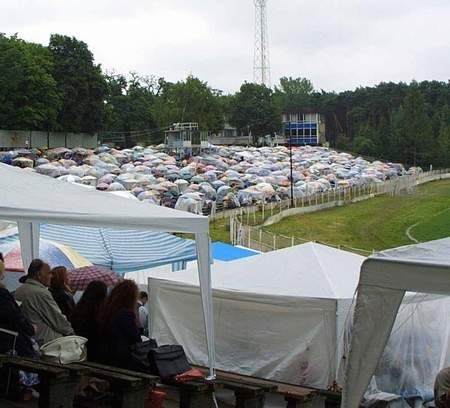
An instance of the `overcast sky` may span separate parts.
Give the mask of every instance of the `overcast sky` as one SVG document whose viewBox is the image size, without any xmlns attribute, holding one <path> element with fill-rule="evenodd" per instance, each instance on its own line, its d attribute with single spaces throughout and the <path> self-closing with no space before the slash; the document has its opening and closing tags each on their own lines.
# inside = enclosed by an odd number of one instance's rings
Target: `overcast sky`
<svg viewBox="0 0 450 408">
<path fill-rule="evenodd" d="M 124 73 L 136 71 L 142 74 L 161 76 L 173 81 L 185 78 L 187 74 L 192 74 L 227 92 L 237 90 L 242 82 L 253 80 L 254 0 L 0 0 L 0 31 L 9 35 L 17 32 L 21 38 L 47 44 L 51 32 L 72 35 L 88 43 L 97 61 L 104 69 Z M 311 79 L 316 89 L 341 90 L 375 84 L 381 81 L 403 81 L 431 79 L 447 81 L 450 77 L 450 0 L 268 0 L 268 11 L 272 84 L 276 83 L 280 76 L 302 76 Z"/>
</svg>

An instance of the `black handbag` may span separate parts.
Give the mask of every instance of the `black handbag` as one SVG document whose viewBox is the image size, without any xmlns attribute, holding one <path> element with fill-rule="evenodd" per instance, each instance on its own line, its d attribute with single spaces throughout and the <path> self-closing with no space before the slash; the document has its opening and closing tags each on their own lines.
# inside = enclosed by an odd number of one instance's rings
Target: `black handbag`
<svg viewBox="0 0 450 408">
<path fill-rule="evenodd" d="M 135 345 L 130 346 L 130 351 L 132 358 L 142 366 L 143 370 L 150 372 L 151 368 L 149 354 L 151 350 L 158 347 L 155 339 L 150 339 L 140 343 L 133 344 Z"/>
<path fill-rule="evenodd" d="M 172 378 L 179 374 L 189 371 L 191 368 L 184 351 L 183 347 L 179 345 L 165 345 L 151 349 L 149 353 L 149 357 L 151 369 L 151 373 L 158 376 L 163 380 L 167 380 Z"/>
</svg>

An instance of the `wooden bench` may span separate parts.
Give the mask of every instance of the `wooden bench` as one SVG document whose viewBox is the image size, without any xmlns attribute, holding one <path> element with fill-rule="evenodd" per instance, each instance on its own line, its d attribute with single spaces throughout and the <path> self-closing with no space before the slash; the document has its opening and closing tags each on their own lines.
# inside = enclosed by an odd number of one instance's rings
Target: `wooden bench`
<svg viewBox="0 0 450 408">
<path fill-rule="evenodd" d="M 265 398 L 265 394 L 268 392 L 273 392 L 276 390 L 276 386 L 261 384 L 262 385 L 251 384 L 226 380 L 219 380 L 218 383 L 226 389 L 232 390 L 235 395 L 236 404 L 236 408 L 261 408 L 264 406 Z"/>
<path fill-rule="evenodd" d="M 114 396 L 112 400 L 112 408 L 143 407 L 149 390 L 159 381 L 158 377 L 142 373 L 90 362 L 84 362 L 69 365 L 75 368 L 87 370 L 87 375 L 107 381 L 110 385 L 110 389 Z"/>
<path fill-rule="evenodd" d="M 80 380 L 81 374 L 78 370 L 74 370 L 63 366 L 50 365 L 39 360 L 30 359 L 14 356 L 0 355 L 0 366 L 6 369 L 21 370 L 39 374 L 40 380 L 39 390 L 40 394 L 38 405 L 39 408 L 72 408 L 76 390 Z"/>
<path fill-rule="evenodd" d="M 40 394 L 38 408 L 72 408 L 76 392 L 82 376 L 95 377 L 107 381 L 110 385 L 112 395 L 110 407 L 116 408 L 143 407 L 149 390 L 159 381 L 158 377 L 137 372 L 121 369 L 115 367 L 87 362 L 62 365 L 56 363 L 13 356 L 1 355 L 0 360 L 0 366 L 9 369 L 22 370 L 39 374 L 40 378 L 39 390 Z M 15 406 L 12 402 L 8 406 Z"/>
<path fill-rule="evenodd" d="M 40 360 L 36 360 L 41 363 L 54 368 L 63 368 L 79 374 L 79 376 L 95 377 L 106 381 L 110 384 L 112 396 L 111 401 L 111 407 L 116 408 L 122 408 L 138 406 L 143 406 L 148 392 L 160 378 L 142 373 L 121 369 L 116 367 L 89 362 L 75 363 L 66 365 Z"/>
<path fill-rule="evenodd" d="M 206 383 L 202 381 L 189 381 L 176 384 L 179 391 L 179 408 L 202 408 L 213 407 L 212 397 L 212 393 L 214 390 L 214 384 L 210 383 Z"/>
<path fill-rule="evenodd" d="M 206 381 L 199 379 L 201 380 L 194 380 L 179 382 L 174 382 L 159 384 L 155 388 L 166 393 L 168 398 L 174 401 L 179 400 L 179 408 L 205 408 L 214 407 L 212 394 L 215 388 L 215 383 L 213 382 Z"/>
<path fill-rule="evenodd" d="M 285 400 L 287 404 L 286 407 L 289 408 L 296 408 L 307 405 L 312 403 L 313 399 L 314 400 L 320 397 L 316 391 L 298 386 L 292 385 L 280 384 L 278 386 L 277 393 L 283 395 Z"/>
<path fill-rule="evenodd" d="M 310 405 L 315 399 L 322 398 L 317 390 L 293 385 L 285 384 L 275 381 L 269 380 L 238 374 L 217 370 L 215 383 L 217 387 L 233 390 L 235 395 L 236 403 L 236 408 L 261 408 L 264 406 L 265 396 L 268 393 L 275 393 L 284 396 L 287 408 L 295 408 L 306 405 Z"/>
<path fill-rule="evenodd" d="M 322 390 L 318 392 L 320 393 L 319 394 L 325 398 L 325 408 L 336 408 L 340 407 L 342 395 L 341 392 L 331 391 L 326 391 Z"/>
<path fill-rule="evenodd" d="M 258 408 L 263 407 L 266 393 L 276 391 L 276 386 L 268 381 L 259 381 L 249 377 L 217 370 L 216 378 L 213 382 L 215 388 L 221 388 L 230 390 L 234 392 L 235 399 L 237 408 Z"/>
</svg>

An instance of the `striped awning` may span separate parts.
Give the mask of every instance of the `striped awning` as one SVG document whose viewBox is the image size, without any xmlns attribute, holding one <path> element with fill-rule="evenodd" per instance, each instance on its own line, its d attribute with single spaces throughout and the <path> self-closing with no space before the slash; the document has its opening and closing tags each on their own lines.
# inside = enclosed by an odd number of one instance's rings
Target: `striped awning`
<svg viewBox="0 0 450 408">
<path fill-rule="evenodd" d="M 59 243 L 70 247 L 86 258 L 95 265 L 103 266 L 121 274 L 167 264 L 172 264 L 175 271 L 177 266 L 196 259 L 196 249 L 194 240 L 180 238 L 168 233 L 133 230 L 118 230 L 114 229 L 58 225 L 41 224 L 41 238 Z M 13 234 L 0 240 L 0 244 L 11 244 L 18 239 L 18 234 Z"/>
<path fill-rule="evenodd" d="M 129 230 L 119 230 L 115 229 L 54 225 L 41 225 L 41 238 L 49 239 L 70 246 L 88 259 L 94 264 L 103 266 L 122 274 L 128 272 L 162 265 L 188 261 L 196 259 L 195 241 L 180 238 L 171 234 L 147 231 Z"/>
</svg>

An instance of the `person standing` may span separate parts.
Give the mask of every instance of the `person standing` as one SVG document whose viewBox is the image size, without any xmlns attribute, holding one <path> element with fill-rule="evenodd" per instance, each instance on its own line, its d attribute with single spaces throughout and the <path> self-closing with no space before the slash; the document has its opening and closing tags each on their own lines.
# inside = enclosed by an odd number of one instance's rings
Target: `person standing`
<svg viewBox="0 0 450 408">
<path fill-rule="evenodd" d="M 51 272 L 50 291 L 55 301 L 59 307 L 63 315 L 65 315 L 69 322 L 71 321 L 72 314 L 75 307 L 75 303 L 73 297 L 71 289 L 69 285 L 69 276 L 66 267 L 62 266 L 59 266 L 52 269 Z"/>
<path fill-rule="evenodd" d="M 88 339 L 87 348 L 87 356 L 89 361 L 101 362 L 102 356 L 103 342 L 101 341 L 99 329 L 99 312 L 106 299 L 107 293 L 107 287 L 105 283 L 98 281 L 91 281 L 88 285 L 82 296 L 76 306 L 72 314 L 72 318 L 71 322 L 75 332 L 79 336 L 84 337 Z"/>
<path fill-rule="evenodd" d="M 125 279 L 117 284 L 112 290 L 102 308 L 100 315 L 101 338 L 104 343 L 106 353 L 104 363 L 121 368 L 138 371 L 145 370 L 140 361 L 134 359 L 131 351 L 131 347 L 141 342 L 140 329 L 138 319 L 136 306 L 139 292 L 137 285 L 133 281 Z"/>
<path fill-rule="evenodd" d="M 15 299 L 21 303 L 20 307 L 22 312 L 36 327 L 35 339 L 40 346 L 50 341 L 60 337 L 73 334 L 73 330 L 66 317 L 62 314 L 60 309 L 48 289 L 51 279 L 51 270 L 49 265 L 40 259 L 34 259 L 28 268 L 27 275 L 22 277 L 19 281 L 23 284 L 15 291 Z"/>
<path fill-rule="evenodd" d="M 137 302 L 138 306 L 138 314 L 140 326 L 142 329 L 142 334 L 146 336 L 148 336 L 149 325 L 148 322 L 148 310 L 147 306 L 148 302 L 148 294 L 144 291 L 139 292 L 139 297 Z"/>
</svg>

